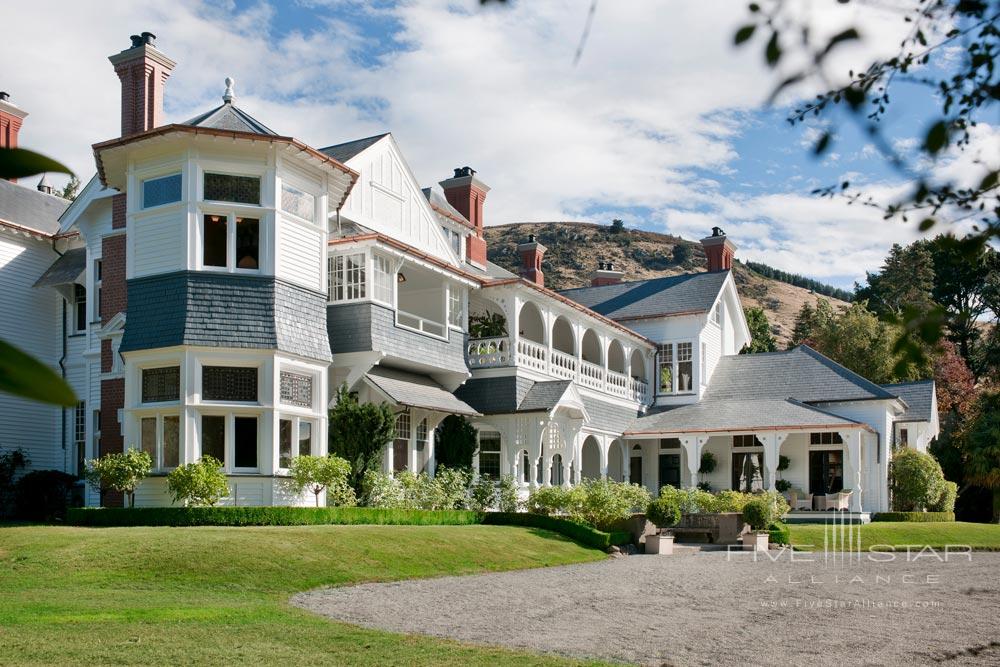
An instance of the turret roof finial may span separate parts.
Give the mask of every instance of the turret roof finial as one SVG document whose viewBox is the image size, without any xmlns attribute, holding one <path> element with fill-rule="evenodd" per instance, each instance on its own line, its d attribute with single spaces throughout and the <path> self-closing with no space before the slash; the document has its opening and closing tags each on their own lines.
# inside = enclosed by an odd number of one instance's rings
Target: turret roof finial
<svg viewBox="0 0 1000 667">
<path fill-rule="evenodd" d="M 232 103 L 234 97 L 234 93 L 233 88 L 235 81 L 232 77 L 228 77 L 225 79 L 226 89 L 223 98 L 224 103 Z"/>
</svg>

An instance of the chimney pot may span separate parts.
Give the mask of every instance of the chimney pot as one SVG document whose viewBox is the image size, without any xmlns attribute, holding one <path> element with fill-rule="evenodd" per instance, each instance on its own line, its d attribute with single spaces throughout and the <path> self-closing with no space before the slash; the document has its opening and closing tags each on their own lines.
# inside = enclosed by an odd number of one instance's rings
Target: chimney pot
<svg viewBox="0 0 1000 667">
<path fill-rule="evenodd" d="M 542 269 L 542 258 L 547 249 L 543 244 L 537 242 L 534 234 L 529 234 L 528 239 L 524 242 L 518 245 L 516 249 L 521 259 L 521 266 L 519 269 L 519 275 L 523 278 L 540 286 L 544 287 L 544 275 Z"/>
<path fill-rule="evenodd" d="M 0 101 L 5 101 L 9 100 L 9 95 L 8 93 L 4 91 L 0 91 Z"/>
<path fill-rule="evenodd" d="M 596 287 L 621 283 L 624 275 L 624 271 L 616 270 L 612 261 L 599 261 L 597 270 L 594 271 L 591 276 L 591 286 Z"/>
<path fill-rule="evenodd" d="M 141 32 L 141 37 L 142 43 L 152 46 L 155 46 L 155 42 L 156 36 L 152 33 L 147 31 Z"/>
<path fill-rule="evenodd" d="M 131 48 L 136 48 L 142 45 L 143 41 L 142 37 L 139 35 L 131 35 L 130 38 L 131 44 Z"/>
<path fill-rule="evenodd" d="M 140 48 L 146 46 L 154 47 L 155 35 L 150 32 L 144 32 L 139 35 L 131 35 L 132 48 L 111 56 L 109 58 L 121 83 L 121 137 L 140 133 L 162 125 L 163 119 L 163 90 L 165 82 L 176 64 L 154 48 Z"/>
</svg>

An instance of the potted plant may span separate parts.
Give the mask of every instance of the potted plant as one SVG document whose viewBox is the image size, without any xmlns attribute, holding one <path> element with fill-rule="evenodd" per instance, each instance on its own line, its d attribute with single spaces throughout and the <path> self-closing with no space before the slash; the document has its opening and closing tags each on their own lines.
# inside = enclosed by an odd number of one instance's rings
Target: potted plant
<svg viewBox="0 0 1000 667">
<path fill-rule="evenodd" d="M 774 520 L 775 509 L 770 499 L 765 496 L 761 496 L 750 501 L 744 505 L 742 512 L 743 520 L 750 525 L 751 532 L 743 536 L 743 548 L 747 551 L 766 551 L 769 546 L 769 535 L 768 528 Z"/>
<path fill-rule="evenodd" d="M 657 534 L 646 536 L 646 554 L 672 555 L 674 536 L 668 529 L 680 521 L 681 515 L 680 508 L 673 498 L 661 496 L 648 504 L 646 512 L 646 518 L 658 527 Z"/>
</svg>

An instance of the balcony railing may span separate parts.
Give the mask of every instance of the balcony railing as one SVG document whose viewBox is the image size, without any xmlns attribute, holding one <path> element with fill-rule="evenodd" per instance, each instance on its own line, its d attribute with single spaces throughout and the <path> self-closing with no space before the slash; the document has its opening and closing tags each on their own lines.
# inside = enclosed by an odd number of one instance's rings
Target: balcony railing
<svg viewBox="0 0 1000 667">
<path fill-rule="evenodd" d="M 516 354 L 511 356 L 508 337 L 494 337 L 492 338 L 470 339 L 466 348 L 468 365 L 471 369 L 502 367 L 516 365 L 577 382 L 581 385 L 614 395 L 645 403 L 649 397 L 648 383 L 619 372 L 604 368 L 597 364 L 583 360 L 578 361 L 573 355 L 553 349 L 550 357 L 545 346 L 521 337 L 517 341 Z"/>
<path fill-rule="evenodd" d="M 397 309 L 397 325 L 439 337 L 445 337 L 446 329 L 444 324 L 431 320 Z"/>
</svg>

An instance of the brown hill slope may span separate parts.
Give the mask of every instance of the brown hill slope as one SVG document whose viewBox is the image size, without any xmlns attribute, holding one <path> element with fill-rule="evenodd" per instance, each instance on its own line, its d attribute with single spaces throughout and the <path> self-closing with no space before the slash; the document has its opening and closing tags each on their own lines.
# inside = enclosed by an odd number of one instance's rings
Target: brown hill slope
<svg viewBox="0 0 1000 667">
<path fill-rule="evenodd" d="M 608 226 L 579 222 L 548 222 L 544 223 L 519 223 L 486 227 L 490 260 L 516 273 L 519 262 L 514 246 L 532 234 L 549 249 L 543 259 L 546 286 L 556 290 L 589 285 L 591 274 L 600 261 L 610 261 L 626 273 L 623 279 L 627 281 L 706 270 L 706 260 L 700 243 L 686 240 L 676 236 L 641 230 L 625 230 L 616 234 Z M 772 330 L 782 349 L 788 344 L 796 315 L 804 303 L 816 301 L 817 295 L 809 290 L 761 276 L 738 262 L 733 267 L 744 307 L 760 306 L 766 311 Z M 674 246 L 688 246 L 688 258 L 682 263 L 674 262 Z M 847 306 L 845 302 L 829 298 L 834 307 Z"/>
</svg>

